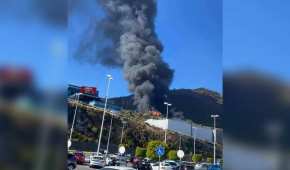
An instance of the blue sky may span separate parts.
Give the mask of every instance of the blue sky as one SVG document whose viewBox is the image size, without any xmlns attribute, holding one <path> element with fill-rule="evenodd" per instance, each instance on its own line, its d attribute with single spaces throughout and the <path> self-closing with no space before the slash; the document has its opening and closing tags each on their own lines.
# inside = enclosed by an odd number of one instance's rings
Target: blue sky
<svg viewBox="0 0 290 170">
<path fill-rule="evenodd" d="M 165 48 L 163 54 L 164 59 L 175 71 L 175 76 L 171 88 L 194 88 L 203 87 L 222 92 L 222 70 L 235 70 L 245 68 L 253 68 L 269 72 L 284 79 L 290 80 L 290 71 L 289 67 L 290 59 L 289 37 L 290 31 L 288 6 L 289 2 L 285 0 L 281 0 L 277 3 L 272 3 L 268 0 L 263 1 L 245 0 L 241 1 L 235 0 L 223 0 L 223 13 L 221 0 L 186 0 L 182 1 L 176 0 L 158 0 L 158 12 L 156 20 L 156 31 Z M 114 76 L 111 91 L 111 96 L 120 96 L 128 94 L 126 83 L 123 79 L 121 70 L 117 69 L 105 68 L 99 65 L 92 65 L 79 62 L 71 58 L 68 46 L 73 40 L 77 42 L 78 34 L 71 36 L 82 29 L 87 20 L 83 18 L 76 18 L 76 21 L 80 21 L 77 27 L 70 27 L 70 29 L 55 27 L 44 22 L 36 16 L 23 19 L 9 15 L 0 15 L 0 35 L 1 39 L 0 54 L 0 65 L 15 65 L 26 66 L 32 69 L 35 75 L 37 84 L 42 87 L 64 87 L 69 83 L 96 86 L 100 89 L 102 96 L 105 84 L 105 74 L 110 73 Z"/>
<path fill-rule="evenodd" d="M 289 46 L 290 42 L 290 21 L 289 23 L 290 14 L 289 9 L 290 1 L 286 0 L 281 0 L 277 1 L 267 0 L 260 1 L 256 0 L 224 0 L 223 5 L 223 67 L 225 71 L 231 71 L 243 69 L 256 69 L 273 75 L 289 82 L 290 82 L 290 69 L 289 65 L 290 61 L 290 50 Z"/>
</svg>

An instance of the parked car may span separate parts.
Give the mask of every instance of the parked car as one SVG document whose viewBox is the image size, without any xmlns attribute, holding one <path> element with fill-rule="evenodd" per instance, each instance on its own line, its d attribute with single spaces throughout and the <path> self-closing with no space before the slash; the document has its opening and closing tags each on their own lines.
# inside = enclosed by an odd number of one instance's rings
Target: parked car
<svg viewBox="0 0 290 170">
<path fill-rule="evenodd" d="M 88 163 L 89 165 L 90 160 L 90 156 L 89 155 L 85 155 L 85 163 Z"/>
<path fill-rule="evenodd" d="M 162 162 L 167 163 L 174 169 L 174 170 L 179 169 L 180 164 L 175 161 L 171 160 L 166 160 Z"/>
<path fill-rule="evenodd" d="M 134 168 L 137 168 L 139 170 L 152 170 L 152 168 L 149 161 L 145 160 L 140 160 L 137 162 L 136 163 L 134 166 Z"/>
<path fill-rule="evenodd" d="M 81 164 L 81 165 L 85 163 L 85 155 L 81 152 L 75 152 L 74 156 L 75 156 L 77 163 L 77 164 Z"/>
<path fill-rule="evenodd" d="M 196 164 L 194 168 L 196 169 L 194 170 L 208 170 L 208 168 L 209 164 L 205 163 L 198 163 L 200 164 Z"/>
<path fill-rule="evenodd" d="M 116 165 L 119 166 L 126 166 L 127 164 L 127 162 L 128 158 L 126 157 L 121 156 L 117 156 L 116 161 Z"/>
<path fill-rule="evenodd" d="M 152 170 L 170 170 L 174 170 L 174 169 L 171 165 L 167 163 L 161 162 L 159 166 L 159 162 L 151 164 L 151 166 Z M 160 169 L 159 168 L 160 165 Z"/>
<path fill-rule="evenodd" d="M 102 156 L 91 155 L 90 158 L 90 160 L 89 167 L 94 168 L 103 168 L 105 165 L 105 161 Z"/>
<path fill-rule="evenodd" d="M 67 163 L 67 168 L 68 170 L 72 170 L 76 168 L 77 166 L 77 162 L 74 155 L 69 153 L 68 152 Z"/>
<path fill-rule="evenodd" d="M 221 166 L 219 165 L 209 165 L 208 168 L 208 170 L 222 170 Z"/>
<path fill-rule="evenodd" d="M 120 166 L 119 166 L 107 166 L 100 169 L 101 170 L 137 170 L 133 168 L 132 167 Z"/>
</svg>

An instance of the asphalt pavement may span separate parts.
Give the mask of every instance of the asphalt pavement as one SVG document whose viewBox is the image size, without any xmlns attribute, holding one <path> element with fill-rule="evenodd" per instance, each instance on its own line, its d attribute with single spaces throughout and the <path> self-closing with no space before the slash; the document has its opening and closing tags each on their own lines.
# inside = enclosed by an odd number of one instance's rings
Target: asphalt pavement
<svg viewBox="0 0 290 170">
<path fill-rule="evenodd" d="M 77 166 L 76 170 L 99 170 L 97 169 L 90 168 L 88 165 L 77 165 Z"/>
</svg>

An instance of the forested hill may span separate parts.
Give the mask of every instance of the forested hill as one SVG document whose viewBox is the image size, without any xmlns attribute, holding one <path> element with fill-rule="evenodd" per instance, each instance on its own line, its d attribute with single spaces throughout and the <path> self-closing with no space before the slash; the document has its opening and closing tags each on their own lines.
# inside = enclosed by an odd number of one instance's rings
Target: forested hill
<svg viewBox="0 0 290 170">
<path fill-rule="evenodd" d="M 218 114 L 222 115 L 222 105 L 223 101 L 222 97 L 219 93 L 203 88 L 196 89 L 173 89 L 168 93 L 167 98 L 168 102 L 172 103 L 172 107 L 171 107 L 169 112 L 170 116 L 175 117 L 180 117 L 184 119 L 188 119 L 192 120 L 197 123 L 205 125 L 212 125 L 212 121 L 210 118 L 210 114 Z M 130 96 L 111 98 L 110 102 L 123 107 L 125 109 L 131 110 L 135 110 L 136 108 L 133 103 L 133 97 L 131 94 Z M 160 112 L 165 113 L 165 109 Z"/>
</svg>

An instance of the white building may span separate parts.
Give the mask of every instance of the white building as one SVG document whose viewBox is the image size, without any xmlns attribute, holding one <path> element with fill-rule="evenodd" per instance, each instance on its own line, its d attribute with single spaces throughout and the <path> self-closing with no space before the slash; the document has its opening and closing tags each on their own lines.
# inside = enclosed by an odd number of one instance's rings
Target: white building
<svg viewBox="0 0 290 170">
<path fill-rule="evenodd" d="M 148 124 L 148 125 L 163 129 L 167 129 L 171 131 L 177 132 L 177 133 L 191 137 L 194 137 L 194 133 L 196 134 L 196 138 L 202 140 L 209 142 L 213 142 L 213 128 L 211 127 L 203 126 L 195 123 L 191 123 L 178 119 L 167 119 L 169 120 L 163 119 L 149 119 L 144 122 Z M 217 135 L 217 139 L 219 139 L 219 136 L 222 134 L 218 131 Z M 218 140 L 218 143 L 222 143 L 223 142 Z"/>
</svg>

